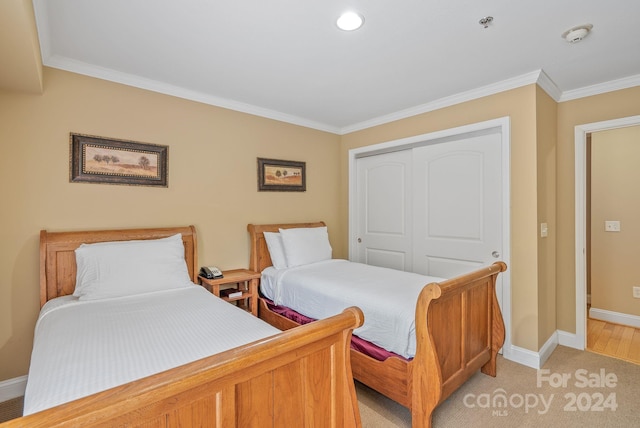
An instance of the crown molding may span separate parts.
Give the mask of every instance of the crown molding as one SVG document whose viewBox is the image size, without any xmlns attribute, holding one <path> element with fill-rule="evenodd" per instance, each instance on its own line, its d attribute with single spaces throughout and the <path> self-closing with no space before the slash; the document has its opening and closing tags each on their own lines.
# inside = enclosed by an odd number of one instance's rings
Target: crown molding
<svg viewBox="0 0 640 428">
<path fill-rule="evenodd" d="M 629 76 L 624 78 L 618 79 L 603 83 L 563 92 L 558 102 L 563 102 L 577 99 L 601 94 L 629 88 L 633 87 L 640 86 L 640 74 Z"/>
<path fill-rule="evenodd" d="M 345 134 L 361 130 L 414 116 L 480 98 L 524 86 L 538 82 L 542 70 L 537 70 L 532 72 L 464 92 L 400 111 L 369 120 L 358 123 L 341 129 L 341 134 Z"/>
<path fill-rule="evenodd" d="M 341 129 L 329 125 L 288 114 L 224 98 L 214 96 L 200 92 L 125 73 L 106 68 L 100 67 L 58 56 L 51 56 L 44 62 L 46 66 L 117 83 L 168 95 L 184 99 L 266 118 L 327 132 L 337 134 Z"/>
<path fill-rule="evenodd" d="M 539 75 L 537 83 L 549 96 L 558 103 L 562 95 L 562 92 L 547 74 L 543 70 L 539 70 Z"/>
<path fill-rule="evenodd" d="M 46 66 L 151 91 L 205 104 L 318 130 L 339 135 L 343 135 L 415 116 L 531 84 L 537 84 L 553 99 L 558 103 L 632 87 L 640 86 L 640 74 L 604 83 L 562 92 L 547 74 L 542 70 L 537 70 L 515 77 L 406 109 L 344 127 L 333 126 L 277 111 L 203 93 L 145 78 L 100 67 L 58 56 L 50 56 L 42 62 Z M 43 52 L 48 50 L 46 43 Z"/>
</svg>

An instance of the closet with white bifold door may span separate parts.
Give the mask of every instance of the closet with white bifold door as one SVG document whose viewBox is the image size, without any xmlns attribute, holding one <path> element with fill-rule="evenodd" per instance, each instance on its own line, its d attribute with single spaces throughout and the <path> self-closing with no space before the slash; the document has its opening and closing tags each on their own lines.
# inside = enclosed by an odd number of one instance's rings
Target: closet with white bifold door
<svg viewBox="0 0 640 428">
<path fill-rule="evenodd" d="M 501 257 L 503 239 L 502 166 L 502 133 L 486 131 L 460 135 L 419 143 L 393 151 L 358 157 L 356 161 L 355 209 L 356 251 L 351 253 L 354 261 L 433 276 L 448 278 L 492 263 Z"/>
</svg>

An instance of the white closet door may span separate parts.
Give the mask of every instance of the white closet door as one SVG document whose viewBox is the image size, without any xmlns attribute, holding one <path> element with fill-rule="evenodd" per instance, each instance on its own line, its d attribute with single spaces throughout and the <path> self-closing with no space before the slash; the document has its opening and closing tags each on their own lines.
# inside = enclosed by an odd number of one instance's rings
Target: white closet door
<svg viewBox="0 0 640 428">
<path fill-rule="evenodd" d="M 502 250 L 502 219 L 501 134 L 489 134 L 415 148 L 413 152 L 413 182 L 415 194 L 413 216 L 413 271 L 423 274 L 444 277 L 451 277 L 491 263 L 500 257 Z"/>
<path fill-rule="evenodd" d="M 412 226 L 411 222 L 412 210 L 412 174 L 411 170 L 412 160 L 411 149 L 361 158 L 357 160 L 357 220 L 358 241 L 357 262 L 408 271 L 412 271 Z"/>
</svg>

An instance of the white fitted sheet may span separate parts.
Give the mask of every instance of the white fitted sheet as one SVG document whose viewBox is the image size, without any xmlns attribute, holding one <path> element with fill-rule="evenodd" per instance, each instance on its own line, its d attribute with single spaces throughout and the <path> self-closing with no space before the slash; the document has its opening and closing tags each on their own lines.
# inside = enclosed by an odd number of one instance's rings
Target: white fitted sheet
<svg viewBox="0 0 640 428">
<path fill-rule="evenodd" d="M 270 267 L 262 271 L 261 292 L 276 304 L 288 307 L 302 314 L 315 319 L 322 319 L 336 314 L 350 306 L 357 306 L 364 312 L 364 325 L 354 330 L 354 334 L 387 350 L 409 358 L 415 356 L 416 343 L 415 334 L 415 309 L 418 296 L 423 287 L 432 282 L 439 282 L 445 279 L 336 259 L 324 261 L 280 270 Z"/>
<path fill-rule="evenodd" d="M 53 299 L 43 307 L 36 325 L 34 341 L 24 403 L 24 415 L 29 414 L 206 357 L 281 332 L 273 327 L 244 311 L 214 296 L 202 287 L 195 285 L 190 287 L 94 301 L 81 301 L 71 296 Z"/>
</svg>

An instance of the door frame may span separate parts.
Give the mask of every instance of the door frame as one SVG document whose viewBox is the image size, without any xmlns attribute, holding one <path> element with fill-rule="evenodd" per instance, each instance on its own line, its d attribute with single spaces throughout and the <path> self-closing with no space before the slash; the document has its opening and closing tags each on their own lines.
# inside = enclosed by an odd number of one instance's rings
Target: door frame
<svg viewBox="0 0 640 428">
<path fill-rule="evenodd" d="M 579 125 L 574 127 L 575 161 L 575 269 L 576 320 L 575 324 L 576 334 L 571 343 L 562 343 L 581 350 L 586 348 L 587 317 L 586 310 L 586 276 L 587 272 L 586 251 L 586 234 L 587 230 L 586 215 L 587 209 L 586 205 L 587 197 L 586 193 L 587 167 L 586 149 L 587 141 L 587 135 L 594 132 L 626 127 L 640 125 L 640 115 Z"/>
<path fill-rule="evenodd" d="M 510 150 L 511 146 L 510 117 L 507 116 L 490 120 L 448 129 L 385 142 L 349 150 L 348 155 L 349 179 L 349 193 L 348 248 L 350 261 L 357 253 L 357 219 L 355 215 L 357 211 L 357 172 L 356 163 L 358 158 L 433 144 L 443 143 L 458 139 L 465 134 L 473 134 L 477 135 L 493 133 L 500 133 L 501 137 L 502 190 L 502 260 L 510 267 L 510 176 Z M 505 341 L 503 347 L 503 357 L 511 359 L 512 342 L 511 337 L 511 303 L 510 268 L 505 272 L 501 273 L 502 283 L 502 313 L 505 326 Z"/>
</svg>

